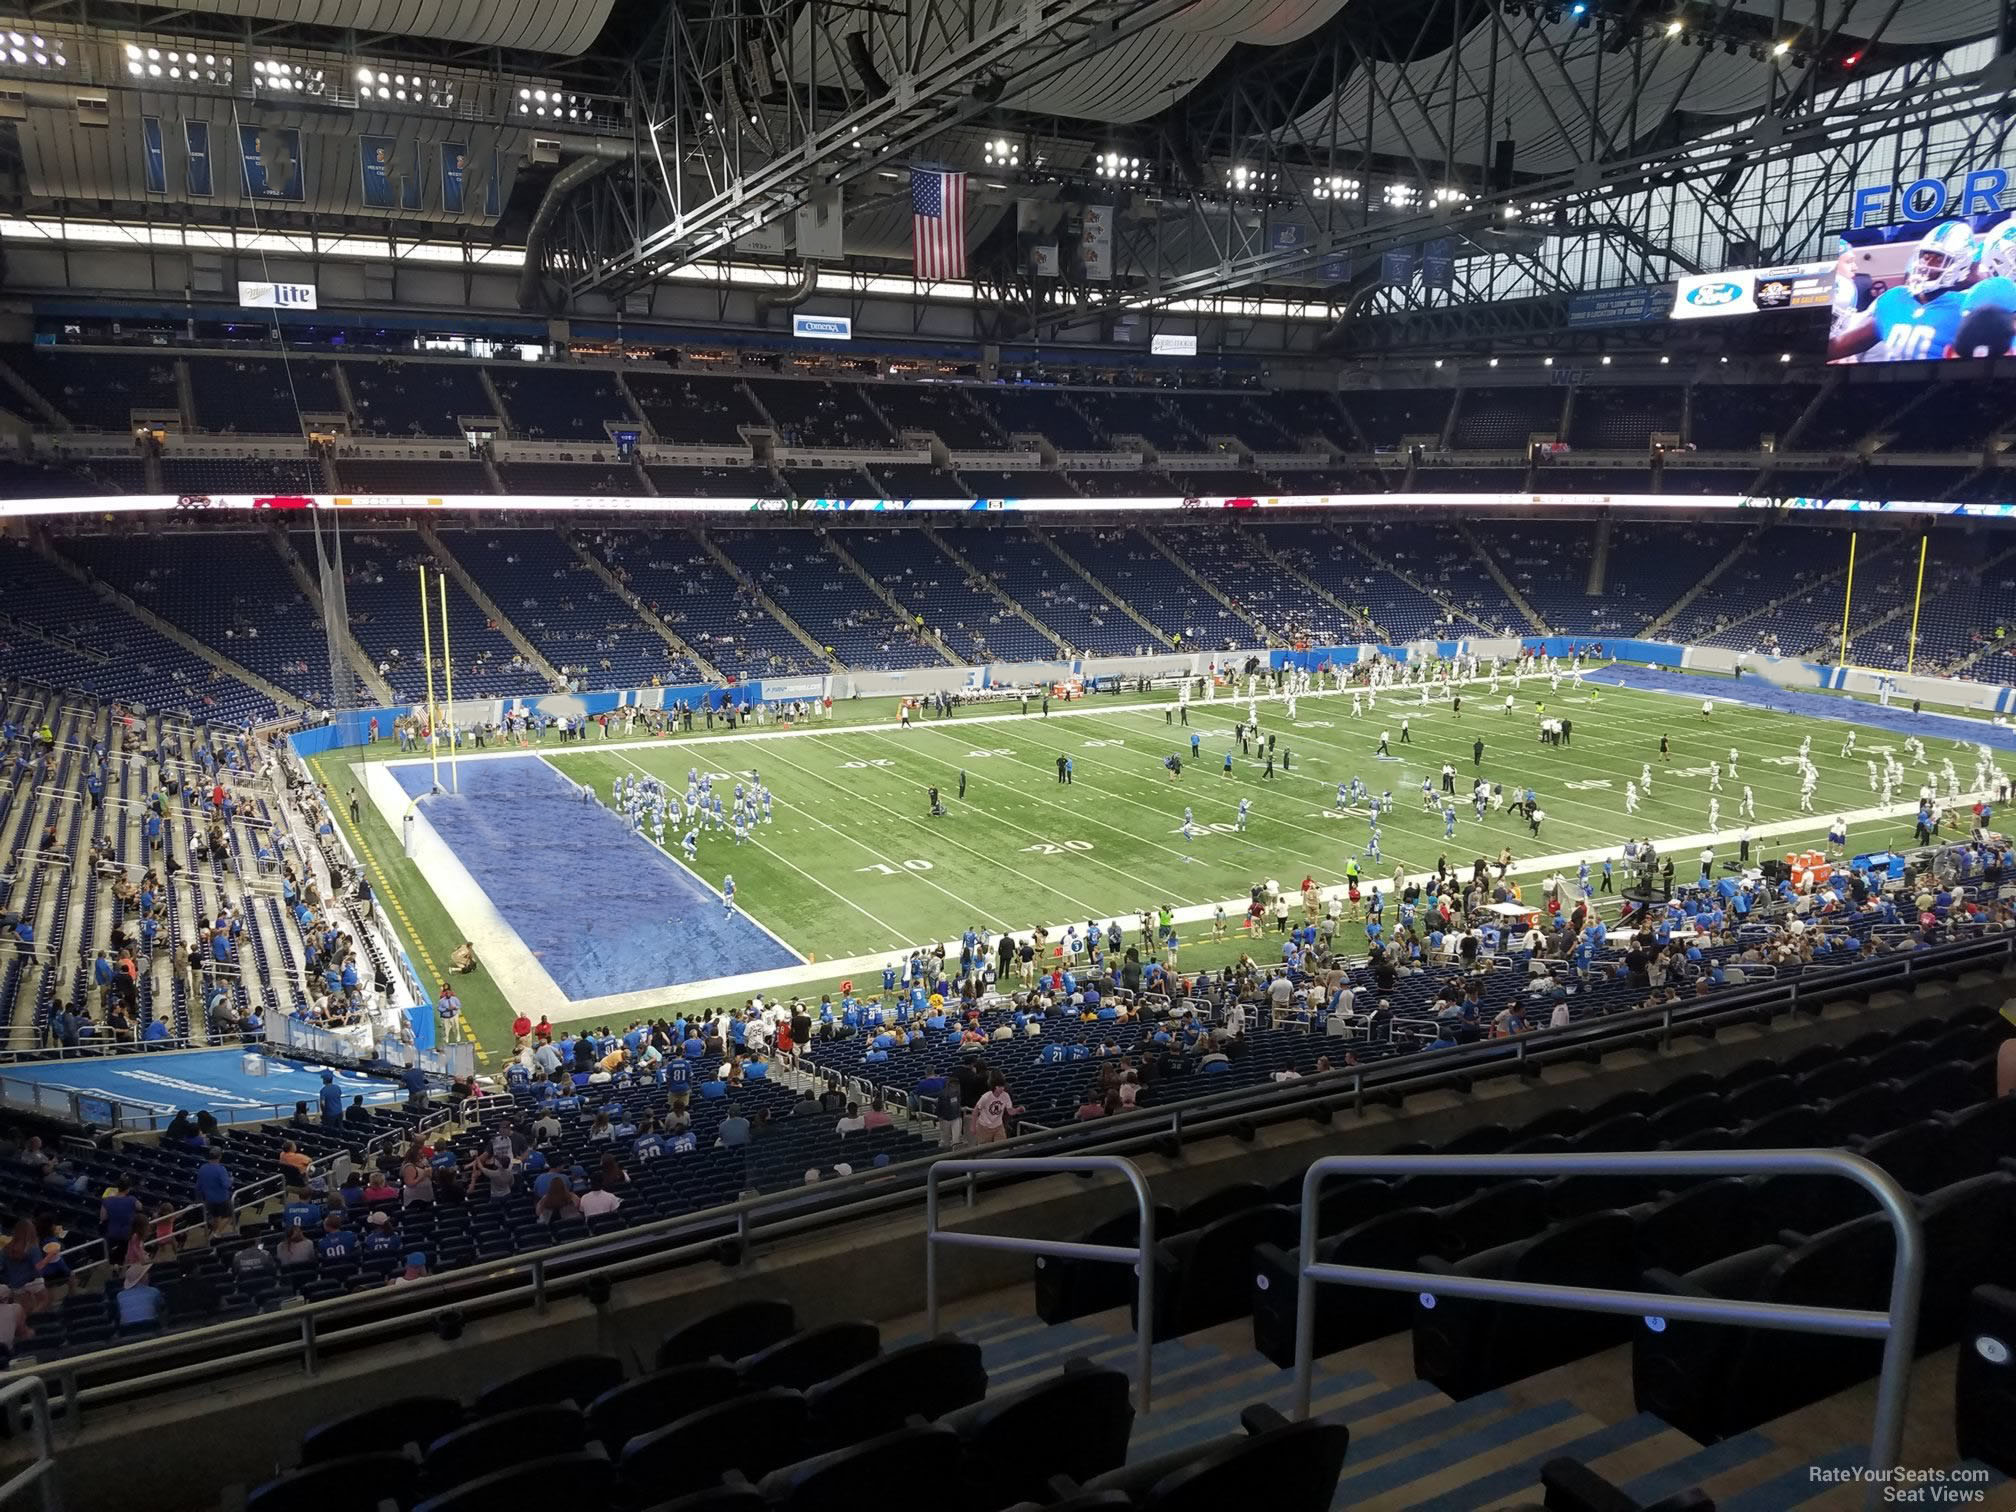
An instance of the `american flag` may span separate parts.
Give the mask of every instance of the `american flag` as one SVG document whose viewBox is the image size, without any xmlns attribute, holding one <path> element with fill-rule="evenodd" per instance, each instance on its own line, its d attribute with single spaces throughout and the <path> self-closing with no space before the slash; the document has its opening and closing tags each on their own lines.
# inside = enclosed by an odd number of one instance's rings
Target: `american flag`
<svg viewBox="0 0 2016 1512">
<path fill-rule="evenodd" d="M 910 175 L 913 216 L 914 276 L 924 280 L 962 279 L 966 278 L 964 207 L 965 173 L 913 168 Z"/>
</svg>

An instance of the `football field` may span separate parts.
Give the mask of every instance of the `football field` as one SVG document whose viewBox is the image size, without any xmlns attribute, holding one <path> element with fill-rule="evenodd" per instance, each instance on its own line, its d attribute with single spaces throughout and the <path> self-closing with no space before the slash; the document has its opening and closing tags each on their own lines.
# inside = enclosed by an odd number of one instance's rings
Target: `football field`
<svg viewBox="0 0 2016 1512">
<path fill-rule="evenodd" d="M 1274 776 L 1234 738 L 1245 702 L 1192 702 L 1186 729 L 1174 704 L 1106 694 L 1022 716 L 1011 703 L 968 706 L 948 720 L 669 738 L 547 753 L 546 760 L 608 801 L 618 775 L 654 776 L 683 796 L 691 769 L 710 773 L 724 800 L 759 781 L 775 795 L 774 816 L 738 844 L 727 828 L 701 831 L 695 874 L 714 889 L 732 872 L 740 908 L 793 949 L 817 961 L 872 955 L 982 927 L 998 931 L 1130 915 L 1162 904 L 1205 911 L 1262 881 L 1338 883 L 1354 857 L 1369 881 L 1512 850 L 1516 868 L 1552 857 L 1567 871 L 1634 836 L 1689 843 L 1674 864 L 1689 879 L 1718 797 L 1717 852 L 1734 858 L 1745 784 L 1754 790 L 1758 857 L 1821 844 L 1831 818 L 1851 814 L 1851 851 L 1909 841 L 1911 801 L 1924 775 L 1893 730 L 1862 726 L 1852 758 L 1839 755 L 1849 723 L 1721 702 L 1705 720 L 1698 699 L 1729 688 L 1712 679 L 1693 697 L 1595 684 L 1554 693 L 1530 678 L 1511 712 L 1476 688 L 1457 715 L 1446 702 L 1420 706 L 1412 689 L 1389 695 L 1354 719 L 1349 695 L 1303 696 L 1293 722 L 1278 698 L 1259 701 L 1260 730 L 1276 737 Z M 1473 774 L 1513 792 L 1533 787 L 1546 818 L 1538 835 L 1508 810 L 1476 819 L 1468 796 Z M 1894 747 L 1908 771 L 1893 814 L 1877 820 L 1866 762 Z M 1338 805 L 1337 786 L 1355 777 L 1394 802 L 1379 824 L 1381 856 L 1366 855 L 1371 826 L 1363 804 Z M 1800 815 L 1796 752 L 1807 735 L 1820 777 L 1812 816 Z M 1970 786 L 1975 755 L 1942 735 L 1926 737 L 1930 763 L 1949 757 Z M 1572 721 L 1571 744 L 1549 747 L 1538 739 L 1539 710 Z M 1455 771 L 1456 834 L 1447 840 L 1439 793 L 1443 763 Z M 1650 763 L 1653 780 L 1635 815 L 1625 813 L 1625 788 Z M 1438 788 L 1433 812 L 1422 806 L 1423 777 Z M 1710 793 L 1710 762 L 1723 764 L 1722 792 Z M 946 813 L 930 816 L 929 787 L 939 787 Z M 1071 759 L 1070 782 L 1059 782 L 1058 757 Z M 1244 829 L 1236 821 L 1241 799 L 1251 801 Z M 675 856 L 683 826 L 666 834 Z M 1866 707 L 1842 701 L 1843 717 Z"/>
</svg>

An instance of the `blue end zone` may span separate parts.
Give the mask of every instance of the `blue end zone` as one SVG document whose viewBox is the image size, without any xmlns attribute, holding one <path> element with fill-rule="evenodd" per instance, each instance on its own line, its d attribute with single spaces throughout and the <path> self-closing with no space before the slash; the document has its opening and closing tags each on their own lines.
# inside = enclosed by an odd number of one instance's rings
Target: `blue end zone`
<svg viewBox="0 0 2016 1512">
<path fill-rule="evenodd" d="M 461 768 L 461 793 L 428 799 L 424 814 L 508 923 L 565 994 L 576 1000 L 644 990 L 797 964 L 800 958 L 741 913 L 727 914 L 715 893 L 655 846 L 630 834 L 621 819 L 599 803 L 583 803 L 570 780 L 537 756 L 466 762 Z M 429 791 L 430 772 L 418 765 L 392 768 L 403 789 L 415 797 Z"/>
<path fill-rule="evenodd" d="M 1756 676 L 1733 679 L 1722 676 L 1620 666 L 1584 675 L 1587 682 L 1631 688 L 1682 693 L 1693 698 L 1712 698 L 1717 704 L 1735 704 L 1888 730 L 1902 736 L 1915 735 L 1923 740 L 1946 739 L 1986 745 L 1995 750 L 2016 751 L 2016 729 L 2000 729 L 1983 718 L 1944 714 L 1929 709 L 1914 716 L 1907 700 L 1888 707 L 1827 693 L 1782 688 Z"/>
<path fill-rule="evenodd" d="M 306 1100 L 314 1111 L 323 1067 L 292 1059 L 264 1057 L 267 1075 L 255 1076 L 244 1071 L 244 1049 L 227 1049 L 133 1053 L 59 1061 L 22 1062 L 0 1069 L 10 1101 L 25 1101 L 30 1090 L 56 1089 L 163 1113 L 207 1108 L 223 1123 L 271 1117 L 274 1106 L 291 1113 L 293 1103 Z M 346 1100 L 361 1093 L 368 1104 L 393 1102 L 405 1094 L 385 1079 L 334 1067 Z M 86 1106 L 85 1115 L 103 1120 L 105 1115 Z M 52 1099 L 44 1104 L 53 1114 L 63 1112 Z"/>
</svg>

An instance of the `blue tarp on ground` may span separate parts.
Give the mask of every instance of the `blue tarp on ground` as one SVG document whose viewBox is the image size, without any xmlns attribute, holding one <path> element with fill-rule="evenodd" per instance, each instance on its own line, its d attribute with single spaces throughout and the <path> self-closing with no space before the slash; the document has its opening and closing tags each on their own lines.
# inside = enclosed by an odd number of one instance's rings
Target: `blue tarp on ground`
<svg viewBox="0 0 2016 1512">
<path fill-rule="evenodd" d="M 315 1109 L 322 1066 L 286 1058 L 264 1057 L 267 1075 L 255 1076 L 244 1070 L 245 1050 L 260 1051 L 257 1045 L 231 1049 L 147 1052 L 13 1064 L 1 1070 L 13 1096 L 20 1084 L 80 1093 L 87 1097 L 166 1112 L 207 1108 L 222 1122 L 271 1117 L 271 1109 L 306 1100 Z M 368 1103 L 389 1102 L 405 1095 L 394 1083 L 351 1070 L 334 1067 L 346 1099 L 362 1094 Z M 86 1114 L 109 1120 L 109 1111 L 87 1107 Z M 49 1110 L 61 1114 L 53 1101 Z"/>
<path fill-rule="evenodd" d="M 570 780 L 538 756 L 463 762 L 460 794 L 429 798 L 421 811 L 506 921 L 566 995 L 579 1000 L 792 965 L 800 958 L 741 913 L 727 914 L 716 892 L 648 841 L 632 835 L 619 817 L 600 803 L 584 803 Z M 430 771 L 418 764 L 392 768 L 405 791 L 416 797 L 429 791 Z M 715 842 L 707 859 L 733 868 L 726 849 Z"/>
</svg>

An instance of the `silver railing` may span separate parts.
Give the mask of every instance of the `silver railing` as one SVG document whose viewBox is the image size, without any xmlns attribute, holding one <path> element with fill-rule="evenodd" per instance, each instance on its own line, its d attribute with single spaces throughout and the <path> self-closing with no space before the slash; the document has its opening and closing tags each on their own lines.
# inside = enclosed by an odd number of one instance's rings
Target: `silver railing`
<svg viewBox="0 0 2016 1512">
<path fill-rule="evenodd" d="M 1644 1317 L 1651 1328 L 1667 1319 L 1884 1339 L 1884 1348 L 1869 1449 L 1866 1506 L 1879 1506 L 1884 1477 L 1901 1462 L 1903 1419 L 1915 1343 L 1925 1260 L 1922 1229 L 1910 1198 L 1887 1173 L 1866 1158 L 1836 1150 L 1587 1153 L 1552 1155 L 1476 1155 L 1332 1156 L 1313 1162 L 1303 1179 L 1297 1293 L 1294 1412 L 1301 1419 L 1310 1416 L 1314 1368 L 1316 1287 L 1321 1281 L 1387 1290 Z M 1897 1242 L 1887 1312 L 1592 1288 L 1317 1262 L 1319 1199 L 1325 1178 L 1335 1175 L 1358 1177 L 1420 1173 L 1471 1177 L 1835 1175 L 1856 1182 L 1872 1194 L 1890 1220 Z"/>
<path fill-rule="evenodd" d="M 50 1408 L 45 1381 L 33 1375 L 12 1379 L 0 1388 L 0 1418 L 11 1430 L 20 1416 L 30 1429 L 33 1458 L 13 1471 L 0 1486 L 0 1507 L 12 1507 L 17 1496 L 35 1489 L 42 1512 L 61 1512 L 62 1503 L 57 1465 L 53 1445 Z"/>
<path fill-rule="evenodd" d="M 1154 1204 L 1146 1180 L 1136 1163 L 1118 1156 L 1091 1156 L 940 1160 L 928 1170 L 926 1197 L 926 1333 L 934 1338 L 939 1331 L 940 1303 L 938 1258 L 942 1248 L 954 1247 L 1072 1259 L 1133 1264 L 1137 1279 L 1136 1330 L 1136 1409 L 1144 1414 L 1150 1411 L 1154 1320 Z M 984 1173 L 1024 1175 L 1103 1171 L 1123 1175 L 1133 1190 L 1140 1216 L 1135 1246 L 1106 1245 L 944 1229 L 940 1223 L 940 1194 L 943 1177 Z"/>
</svg>

